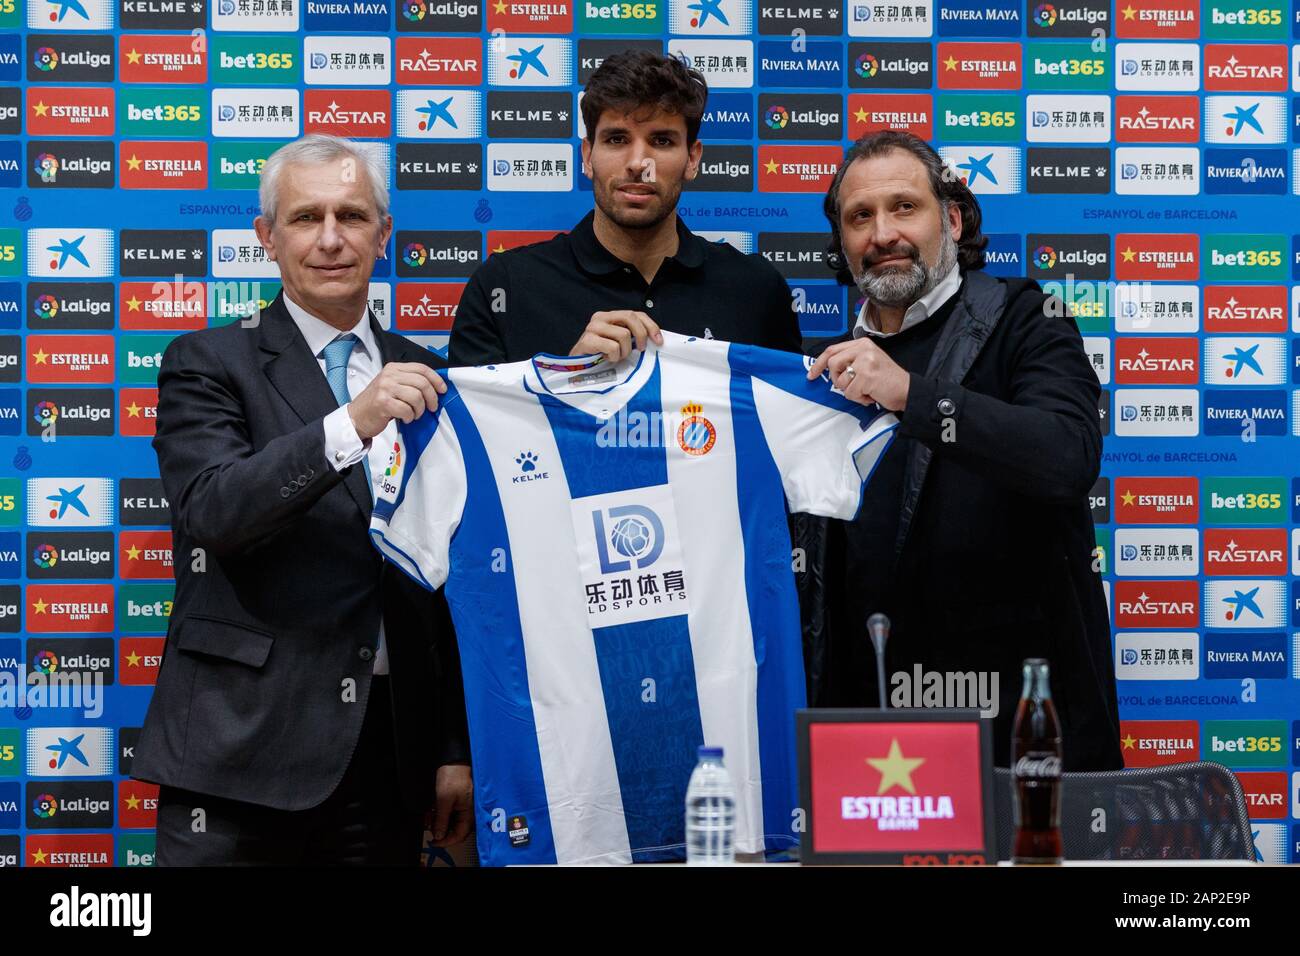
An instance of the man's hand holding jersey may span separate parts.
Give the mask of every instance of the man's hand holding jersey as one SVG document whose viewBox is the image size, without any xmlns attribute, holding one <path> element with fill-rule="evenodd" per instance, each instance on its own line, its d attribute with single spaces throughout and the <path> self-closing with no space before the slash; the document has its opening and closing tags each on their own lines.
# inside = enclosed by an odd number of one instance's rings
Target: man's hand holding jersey
<svg viewBox="0 0 1300 956">
<path fill-rule="evenodd" d="M 906 406 L 910 383 L 910 374 L 896 363 L 869 338 L 865 337 L 832 345 L 825 349 L 809 369 L 807 378 L 811 380 L 827 371 L 833 385 L 848 399 L 866 405 L 877 403 L 882 407 L 894 412 L 901 412 Z"/>
<path fill-rule="evenodd" d="M 436 371 L 418 362 L 391 362 L 386 364 L 368 386 L 348 404 L 349 415 L 359 438 L 365 442 L 382 432 L 391 420 L 396 419 L 408 424 L 428 411 L 435 411 L 438 406 L 438 396 L 446 392 L 447 386 Z"/>
<path fill-rule="evenodd" d="M 633 347 L 643 351 L 648 340 L 653 339 L 656 344 L 663 345 L 663 340 L 659 326 L 646 313 L 630 310 L 599 311 L 593 314 L 586 329 L 570 351 L 570 355 L 602 354 L 613 364 L 629 356 Z"/>
</svg>

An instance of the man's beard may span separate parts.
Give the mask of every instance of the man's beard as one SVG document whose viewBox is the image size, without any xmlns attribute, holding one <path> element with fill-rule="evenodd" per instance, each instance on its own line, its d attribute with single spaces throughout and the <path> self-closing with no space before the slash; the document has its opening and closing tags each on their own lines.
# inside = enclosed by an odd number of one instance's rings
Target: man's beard
<svg viewBox="0 0 1300 956">
<path fill-rule="evenodd" d="M 869 300 L 886 307 L 897 308 L 909 306 L 931 291 L 956 264 L 958 249 L 948 230 L 944 229 L 937 263 L 932 270 L 924 261 L 918 250 L 909 244 L 901 242 L 888 255 L 906 254 L 912 258 L 908 267 L 891 266 L 882 274 L 872 273 L 871 266 L 885 255 L 869 260 L 864 258 L 860 274 L 854 277 L 859 291 Z"/>
<path fill-rule="evenodd" d="M 675 212 L 681 191 L 680 182 L 676 189 L 668 194 L 660 196 L 661 200 L 653 216 L 646 217 L 647 210 L 630 210 L 618 208 L 613 199 L 618 187 L 611 189 L 595 189 L 595 203 L 604 215 L 619 227 L 627 229 L 650 229 L 658 225 Z"/>
</svg>

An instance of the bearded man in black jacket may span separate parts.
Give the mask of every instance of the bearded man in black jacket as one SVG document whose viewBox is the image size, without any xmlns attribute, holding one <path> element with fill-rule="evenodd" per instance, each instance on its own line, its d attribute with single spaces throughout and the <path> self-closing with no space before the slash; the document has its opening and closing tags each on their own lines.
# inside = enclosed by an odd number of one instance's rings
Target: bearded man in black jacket
<svg viewBox="0 0 1300 956">
<path fill-rule="evenodd" d="M 1094 563 L 1095 535 L 1087 498 L 1100 468 L 1099 385 L 1073 320 L 1060 300 L 1044 293 L 1034 281 L 985 276 L 980 210 L 973 194 L 927 143 L 907 133 L 884 132 L 862 138 L 848 151 L 824 202 L 832 232 L 828 260 L 841 279 L 857 286 L 866 299 L 852 329 L 840 339 L 815 345 L 809 376 L 824 375 L 851 400 L 879 404 L 897 413 L 902 425 L 868 485 L 859 515 L 851 522 L 830 521 L 816 545 L 821 558 L 814 608 L 804 607 L 821 639 L 811 652 L 812 700 L 820 706 L 878 706 L 874 655 L 864 624 L 870 614 L 883 611 L 892 621 L 885 674 L 983 673 L 988 687 L 996 686 L 995 763 L 1008 765 L 1014 715 L 1025 658 L 1049 659 L 1052 695 L 1063 727 L 1064 766 L 1068 771 L 1121 768 L 1117 701 L 1107 603 Z"/>
</svg>

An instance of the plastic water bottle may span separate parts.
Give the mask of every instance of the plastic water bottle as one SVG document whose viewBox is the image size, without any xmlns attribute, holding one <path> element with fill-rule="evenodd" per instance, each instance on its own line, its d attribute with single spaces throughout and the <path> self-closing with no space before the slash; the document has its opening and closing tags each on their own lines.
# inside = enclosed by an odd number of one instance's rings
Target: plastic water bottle
<svg viewBox="0 0 1300 956">
<path fill-rule="evenodd" d="M 698 750 L 698 763 L 690 778 L 686 800 L 686 823 L 687 863 L 694 865 L 734 865 L 735 793 L 729 774 L 723 763 L 723 748 L 702 746 Z"/>
</svg>

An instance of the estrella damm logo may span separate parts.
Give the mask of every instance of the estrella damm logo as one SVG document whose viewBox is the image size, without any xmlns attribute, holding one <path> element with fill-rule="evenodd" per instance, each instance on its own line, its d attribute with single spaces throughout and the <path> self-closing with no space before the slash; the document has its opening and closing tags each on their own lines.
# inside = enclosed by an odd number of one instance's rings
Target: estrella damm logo
<svg viewBox="0 0 1300 956">
<path fill-rule="evenodd" d="M 0 276 L 17 276 L 22 274 L 24 257 L 23 253 L 22 232 L 17 229 L 0 229 Z"/>
<path fill-rule="evenodd" d="M 118 133 L 123 136 L 141 136 L 164 135 L 176 136 L 199 135 L 207 133 L 204 125 L 206 90 L 199 88 L 169 88 L 165 89 L 123 89 L 118 112 Z"/>
<path fill-rule="evenodd" d="M 610 0 L 575 0 L 579 21 L 579 32 L 583 34 L 593 33 L 626 35 L 643 34 L 658 36 L 663 30 L 663 3 L 656 0 L 645 2 L 614 2 Z"/>
<path fill-rule="evenodd" d="M 209 169 L 211 188 L 215 190 L 238 189 L 257 190 L 261 172 L 267 158 L 285 141 L 273 140 L 241 141 L 235 140 L 213 141 Z"/>
<path fill-rule="evenodd" d="M 1277 234 L 1207 234 L 1202 241 L 1202 280 L 1208 282 L 1227 282 L 1240 280 L 1286 282 L 1288 257 L 1285 237 Z"/>
<path fill-rule="evenodd" d="M 1288 491 L 1285 478 L 1280 476 L 1262 477 L 1205 477 L 1201 482 L 1202 523 L 1218 525 L 1283 525 L 1287 520 Z"/>
<path fill-rule="evenodd" d="M 295 35 L 280 36 L 268 35 L 244 36 L 216 34 L 212 36 L 209 65 L 213 85 L 297 85 L 301 78 L 300 42 Z"/>
<path fill-rule="evenodd" d="M 1283 0 L 1207 0 L 1202 17 L 1203 36 L 1207 39 L 1283 40 L 1287 38 L 1287 16 Z"/>
<path fill-rule="evenodd" d="M 1205 721 L 1202 725 L 1201 759 L 1215 761 L 1230 767 L 1284 767 L 1287 763 L 1287 755 L 1283 748 L 1286 737 L 1286 722 L 1281 720 L 1257 721 Z"/>
<path fill-rule="evenodd" d="M 1023 127 L 1023 98 L 1015 94 L 981 95 L 942 94 L 937 97 L 937 112 L 939 138 L 969 142 L 1021 142 Z"/>
<path fill-rule="evenodd" d="M 1089 41 L 1076 43 L 1029 43 L 1028 60 L 1024 70 L 1027 88 L 1051 90 L 1094 90 L 1108 92 L 1110 88 L 1110 52 L 1096 52 Z"/>
</svg>

